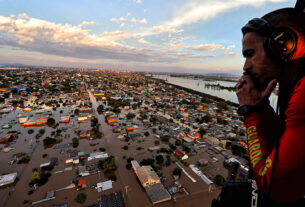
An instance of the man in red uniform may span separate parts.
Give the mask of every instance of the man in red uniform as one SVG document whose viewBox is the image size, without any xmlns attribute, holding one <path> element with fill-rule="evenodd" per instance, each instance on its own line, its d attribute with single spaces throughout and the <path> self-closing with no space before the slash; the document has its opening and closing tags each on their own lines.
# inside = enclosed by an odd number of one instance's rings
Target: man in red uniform
<svg viewBox="0 0 305 207">
<path fill-rule="evenodd" d="M 301 200 L 304 201 L 305 189 L 305 17 L 304 8 L 298 10 L 294 8 L 284 9 L 278 10 L 270 13 L 261 18 L 255 18 L 242 28 L 243 36 L 243 47 L 242 51 L 245 58 L 244 68 L 243 66 L 244 73 L 236 86 L 238 99 L 240 106 L 238 110 L 239 114 L 244 116 L 247 130 L 248 150 L 252 170 L 259 188 L 264 194 L 272 200 L 278 203 L 295 203 Z M 270 105 L 268 99 L 277 82 L 279 85 L 278 115 Z"/>
</svg>

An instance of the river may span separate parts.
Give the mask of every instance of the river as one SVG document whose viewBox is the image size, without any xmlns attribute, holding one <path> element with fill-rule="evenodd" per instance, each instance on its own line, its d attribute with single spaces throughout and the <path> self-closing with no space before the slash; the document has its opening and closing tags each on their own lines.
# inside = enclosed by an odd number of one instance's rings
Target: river
<svg viewBox="0 0 305 207">
<path fill-rule="evenodd" d="M 172 84 L 191 89 L 196 91 L 216 96 L 231 102 L 238 103 L 238 100 L 235 91 L 231 91 L 224 89 L 216 89 L 212 87 L 206 87 L 205 84 L 218 84 L 225 87 L 234 87 L 236 84 L 236 82 L 224 81 L 208 81 L 201 79 L 188 78 L 176 77 L 172 77 L 168 75 L 154 75 L 153 78 L 162 79 L 162 80 L 166 80 L 166 82 Z M 277 102 L 277 98 L 278 96 L 273 93 L 272 93 L 269 99 L 271 105 L 275 110 Z"/>
</svg>

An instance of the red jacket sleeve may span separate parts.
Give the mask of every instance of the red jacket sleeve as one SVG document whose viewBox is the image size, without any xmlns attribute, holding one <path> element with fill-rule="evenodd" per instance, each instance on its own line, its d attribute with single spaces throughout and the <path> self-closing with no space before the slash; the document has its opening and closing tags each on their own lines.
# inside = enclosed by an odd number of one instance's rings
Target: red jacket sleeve
<svg viewBox="0 0 305 207">
<path fill-rule="evenodd" d="M 303 77 L 296 86 L 292 94 L 285 112 L 286 117 L 285 122 L 282 128 L 278 118 L 271 107 L 268 108 L 258 113 L 253 113 L 246 117 L 245 122 L 247 130 L 247 134 L 249 157 L 258 185 L 263 192 L 268 193 L 271 180 L 271 177 L 275 152 L 275 138 L 280 136 L 278 155 L 276 162 L 271 193 L 271 198 L 276 201 L 281 202 L 290 202 L 304 197 L 305 193 L 305 109 L 305 77 Z M 280 131 L 281 135 L 277 135 Z"/>
</svg>

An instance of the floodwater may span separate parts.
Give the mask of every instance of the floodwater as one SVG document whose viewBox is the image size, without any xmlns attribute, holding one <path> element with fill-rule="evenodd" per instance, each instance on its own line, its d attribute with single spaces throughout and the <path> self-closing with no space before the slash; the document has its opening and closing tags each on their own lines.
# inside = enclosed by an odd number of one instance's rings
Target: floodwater
<svg viewBox="0 0 305 207">
<path fill-rule="evenodd" d="M 238 100 L 235 91 L 231 91 L 224 89 L 217 89 L 210 87 L 206 87 L 205 84 L 220 84 L 221 86 L 230 87 L 235 87 L 235 86 L 237 82 L 221 81 L 208 81 L 201 79 L 186 78 L 178 77 L 172 77 L 168 75 L 155 75 L 152 77 L 164 80 L 169 83 L 187 88 L 200 92 L 216 96 L 231 102 L 238 103 Z M 276 107 L 277 100 L 277 96 L 273 93 L 272 93 L 269 100 L 271 105 L 275 110 Z"/>
<path fill-rule="evenodd" d="M 12 128 L 6 131 L 2 129 L 0 135 L 2 137 L 6 135 L 7 131 L 15 130 L 20 132 L 19 137 L 15 143 L 10 145 L 16 148 L 8 153 L 1 152 L 0 167 L 0 173 L 3 174 L 17 172 L 19 180 L 16 185 L 0 189 L 0 206 L 10 207 L 13 206 L 30 206 L 30 203 L 44 198 L 46 192 L 59 189 L 68 186 L 76 176 L 77 166 L 73 167 L 73 170 L 59 173 L 54 173 L 66 169 L 65 160 L 69 158 L 68 150 L 75 150 L 72 146 L 60 149 L 49 148 L 44 149 L 42 140 L 47 136 L 52 137 L 51 134 L 55 129 L 45 126 L 30 128 L 34 130 L 34 134 L 28 134 L 29 128 L 21 128 L 16 117 L 19 113 L 23 114 L 37 116 L 42 116 L 33 112 L 24 113 L 18 109 L 8 114 L 1 115 L 0 125 L 12 123 Z M 103 173 L 92 175 L 85 177 L 88 182 L 88 187 L 82 192 L 87 194 L 87 201 L 83 204 L 78 204 L 73 200 L 79 192 L 74 189 L 65 190 L 56 192 L 56 199 L 35 205 L 39 207 L 51 206 L 66 203 L 70 206 L 86 206 L 98 202 L 101 195 L 122 190 L 124 200 L 127 207 L 144 207 L 153 206 L 145 192 L 141 186 L 132 170 L 126 170 L 126 158 L 131 157 L 135 158 L 139 162 L 145 158 L 152 158 L 152 152 L 148 151 L 147 148 L 153 146 L 155 139 L 151 128 L 147 128 L 142 125 L 136 120 L 133 121 L 140 127 L 134 131 L 141 133 L 147 131 L 151 134 L 144 141 L 140 143 L 130 140 L 129 144 L 116 138 L 119 134 L 112 133 L 112 127 L 107 125 L 103 115 L 96 115 L 101 125 L 100 129 L 103 133 L 103 137 L 92 141 L 85 139 L 79 140 L 79 145 L 76 149 L 86 153 L 90 153 L 102 147 L 105 148 L 107 153 L 115 156 L 118 169 L 115 173 L 117 180 L 113 184 L 113 189 L 99 193 L 94 189 L 93 185 L 107 180 Z M 181 184 L 191 193 L 190 195 L 182 194 L 176 194 L 177 202 L 170 201 L 156 205 L 164 207 L 175 206 L 201 206 L 203 205 L 210 206 L 212 199 L 216 197 L 219 193 L 219 189 L 214 188 L 213 193 L 208 193 L 208 186 L 189 168 L 184 168 L 198 182 L 194 183 L 182 173 L 180 180 Z M 46 184 L 37 188 L 31 196 L 27 194 L 32 188 L 28 185 L 31 180 L 32 172 L 33 168 L 39 168 L 40 164 L 50 161 L 51 157 L 58 157 L 58 164 L 51 172 L 51 176 Z M 69 124 L 59 124 L 58 129 L 63 129 L 61 145 L 71 143 L 72 138 L 78 136 L 73 129 L 78 128 L 83 132 L 91 128 L 90 122 L 78 124 L 77 117 L 72 117 Z M 30 153 L 31 159 L 28 164 L 17 164 L 9 165 L 8 162 L 12 159 L 12 155 L 21 152 Z M 171 174 L 176 165 L 172 164 L 168 167 L 163 167 L 162 171 L 167 180 L 164 184 L 165 187 L 172 185 L 174 181 Z M 52 112 L 52 117 L 58 122 L 61 116 L 69 115 L 68 111 L 73 108 L 65 107 Z M 215 163 L 215 168 L 219 173 L 226 177 L 227 173 L 222 167 L 221 157 L 219 163 Z M 203 152 L 189 159 L 194 163 L 199 159 L 209 155 Z M 36 142 L 35 136 L 41 128 L 45 129 L 44 135 L 39 138 L 40 142 Z M 93 108 L 96 112 L 97 104 L 91 92 L 89 92 Z M 122 147 L 128 144 L 129 150 L 123 150 Z M 167 144 L 160 143 L 160 147 L 167 147 Z M 41 157 L 44 154 L 49 154 L 46 158 Z M 129 113 L 126 111 L 122 111 L 122 115 Z M 25 200 L 28 200 L 28 204 L 23 205 Z M 137 147 L 142 147 L 142 150 L 137 150 Z M 89 146 L 95 142 L 96 146 Z M 175 160 L 172 154 L 170 159 Z M 10 121 L 15 120 L 15 124 Z"/>
</svg>

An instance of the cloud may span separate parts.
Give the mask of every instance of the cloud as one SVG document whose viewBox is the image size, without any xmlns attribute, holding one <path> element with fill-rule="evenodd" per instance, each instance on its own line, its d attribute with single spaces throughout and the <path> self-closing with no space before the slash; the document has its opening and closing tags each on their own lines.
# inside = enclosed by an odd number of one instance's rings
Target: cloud
<svg viewBox="0 0 305 207">
<path fill-rule="evenodd" d="M 205 21 L 216 16 L 221 13 L 225 12 L 229 10 L 243 6 L 252 6 L 256 7 L 261 6 L 268 2 L 284 2 L 289 0 L 229 0 L 231 1 L 223 0 L 208 0 L 204 1 L 193 1 L 184 5 L 182 9 L 177 12 L 179 14 L 170 21 L 165 23 L 168 27 L 180 27 L 184 25 L 195 23 L 199 21 Z"/>
<path fill-rule="evenodd" d="M 142 3 L 142 0 L 132 0 L 135 2 L 139 4 Z"/>
<path fill-rule="evenodd" d="M 93 25 L 97 24 L 93 21 L 84 21 L 80 24 L 79 25 L 80 27 L 88 25 Z"/>
<path fill-rule="evenodd" d="M 118 18 L 114 18 L 114 17 L 110 19 L 111 22 L 115 22 L 119 24 L 121 22 L 127 21 L 126 20 L 126 18 L 122 16 L 123 17 Z"/>
<path fill-rule="evenodd" d="M 200 45 L 194 45 L 188 46 L 180 45 L 176 45 L 177 47 L 189 50 L 205 52 L 207 51 L 210 52 L 216 51 L 217 49 L 224 50 L 229 50 L 235 47 L 234 45 L 233 45 L 226 47 L 219 44 L 202 44 Z"/>
<path fill-rule="evenodd" d="M 171 62 L 176 58 L 170 57 L 164 53 L 158 51 L 145 49 L 137 48 L 119 43 L 118 40 L 133 38 L 138 39 L 142 37 L 138 34 L 130 34 L 125 31 L 103 32 L 105 33 L 99 35 L 89 33 L 89 31 L 82 28 L 78 25 L 76 26 L 69 24 L 58 24 L 34 18 L 31 18 L 25 14 L 21 14 L 17 18 L 0 16 L 0 45 L 10 46 L 24 50 L 40 52 L 46 54 L 50 54 L 59 56 L 70 57 L 85 59 L 117 59 L 125 61 L 148 62 L 156 61 L 161 62 Z"/>
<path fill-rule="evenodd" d="M 224 53 L 223 54 L 223 55 L 228 56 L 239 56 L 239 53 L 231 52 L 226 52 Z"/>
<path fill-rule="evenodd" d="M 120 29 L 121 28 L 125 26 L 125 23 L 121 23 L 120 25 Z"/>
<path fill-rule="evenodd" d="M 142 38 L 137 40 L 139 41 L 138 42 L 143 45 L 146 45 L 151 44 Z"/>
<path fill-rule="evenodd" d="M 133 17 L 133 19 L 132 17 L 130 21 L 134 23 L 138 23 L 147 24 L 147 22 L 146 18 L 140 19 L 142 20 L 138 19 L 137 19 Z"/>
<path fill-rule="evenodd" d="M 138 18 L 133 17 L 129 20 L 127 18 L 128 17 L 132 14 L 131 13 L 127 13 L 126 16 L 126 18 L 124 17 L 123 16 L 119 18 L 114 18 L 116 17 L 111 18 L 110 21 L 113 22 L 120 24 L 121 24 L 127 21 L 131 21 L 129 22 L 136 23 L 147 24 L 147 22 L 146 18 L 140 19 L 136 19 Z"/>
<path fill-rule="evenodd" d="M 170 33 L 180 33 L 184 31 L 185 30 L 179 29 L 178 29 L 164 25 L 159 25 L 157 26 L 152 26 L 154 27 L 150 30 L 151 34 L 155 34 Z"/>
</svg>

